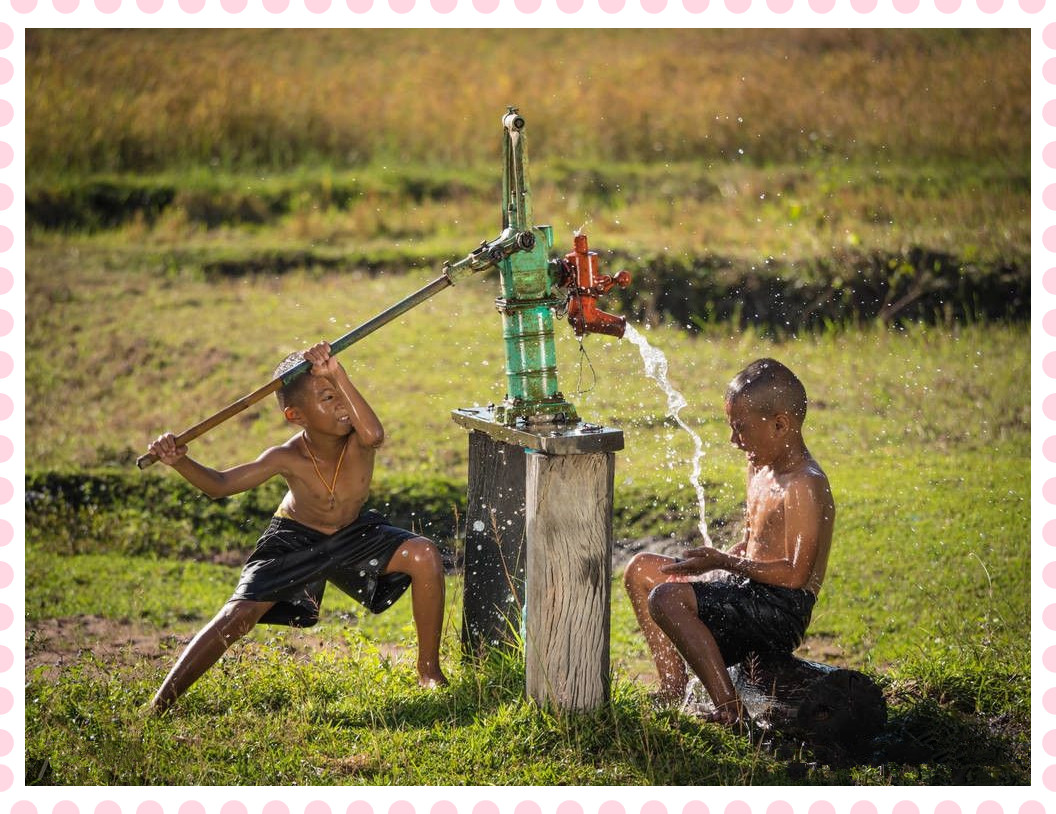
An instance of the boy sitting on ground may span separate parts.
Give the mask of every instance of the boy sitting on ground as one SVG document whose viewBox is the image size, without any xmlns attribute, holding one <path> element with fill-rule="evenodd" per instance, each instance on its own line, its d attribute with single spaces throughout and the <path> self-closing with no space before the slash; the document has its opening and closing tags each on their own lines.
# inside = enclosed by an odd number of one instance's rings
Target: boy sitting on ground
<svg viewBox="0 0 1056 814">
<path fill-rule="evenodd" d="M 208 468 L 187 456 L 187 446 L 179 446 L 168 432 L 149 445 L 150 452 L 212 498 L 221 498 L 254 488 L 277 474 L 284 478 L 289 490 L 243 568 L 239 583 L 229 601 L 186 647 L 152 701 L 153 711 L 163 712 L 237 640 L 259 623 L 306 627 L 316 624 L 327 580 L 377 614 L 388 608 L 410 585 L 412 592 L 412 612 L 418 636 L 417 672 L 421 686 L 430 687 L 448 683 L 439 666 L 439 647 L 444 605 L 444 574 L 440 552 L 430 540 L 390 525 L 377 512 L 362 510 L 368 495 L 377 447 L 384 441 L 384 430 L 378 418 L 323 341 L 301 354 L 291 354 L 274 373 L 276 379 L 306 359 L 312 369 L 287 384 L 276 394 L 287 421 L 303 429 L 284 444 L 266 450 L 254 461 L 222 471 Z"/>
<path fill-rule="evenodd" d="M 725 393 L 725 411 L 732 431 L 731 443 L 746 453 L 748 481 L 744 536 L 728 553 L 706 546 L 690 549 L 681 560 L 645 552 L 635 556 L 625 570 L 624 583 L 660 676 L 660 700 L 674 702 L 683 699 L 687 683 L 686 662 L 699 678 L 716 708 L 711 720 L 738 726 L 746 717 L 727 669 L 752 654 L 791 653 L 801 642 L 826 571 L 836 510 L 826 475 L 807 449 L 801 433 L 807 406 L 804 386 L 787 367 L 771 359 L 759 359 L 734 377 Z"/>
</svg>

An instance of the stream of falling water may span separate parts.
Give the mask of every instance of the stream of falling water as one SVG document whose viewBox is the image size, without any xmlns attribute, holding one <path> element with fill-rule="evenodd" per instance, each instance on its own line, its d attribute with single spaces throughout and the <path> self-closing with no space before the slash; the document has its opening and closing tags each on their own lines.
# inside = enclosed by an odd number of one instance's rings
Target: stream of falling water
<svg viewBox="0 0 1056 814">
<path fill-rule="evenodd" d="M 668 362 L 663 352 L 651 345 L 641 333 L 628 323 L 623 337 L 631 342 L 638 348 L 643 362 L 645 374 L 659 385 L 667 397 L 667 414 L 684 430 L 691 436 L 694 446 L 690 484 L 695 490 L 699 511 L 698 528 L 706 545 L 713 545 L 708 533 L 705 509 L 705 493 L 701 480 L 701 462 L 704 455 L 704 448 L 700 436 L 680 418 L 679 412 L 687 405 L 687 401 L 681 393 L 672 386 L 668 378 Z"/>
</svg>

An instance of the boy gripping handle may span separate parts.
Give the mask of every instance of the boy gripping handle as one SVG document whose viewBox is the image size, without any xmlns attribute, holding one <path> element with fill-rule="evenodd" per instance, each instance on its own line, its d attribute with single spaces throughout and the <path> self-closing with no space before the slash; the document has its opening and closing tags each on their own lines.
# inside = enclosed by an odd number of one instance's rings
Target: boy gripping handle
<svg viewBox="0 0 1056 814">
<path fill-rule="evenodd" d="M 642 552 L 627 565 L 624 582 L 660 677 L 659 699 L 674 702 L 683 698 L 687 682 L 686 663 L 697 674 L 716 708 L 712 721 L 737 726 L 745 717 L 727 669 L 753 653 L 791 653 L 802 640 L 826 571 L 836 509 L 826 475 L 810 454 L 801 435 L 806 411 L 806 395 L 802 384 L 787 367 L 771 359 L 759 359 L 734 377 L 725 393 L 725 411 L 732 431 L 731 443 L 747 455 L 747 497 L 744 538 L 726 553 L 708 546 L 690 549 L 683 560 Z"/>
<path fill-rule="evenodd" d="M 448 683 L 438 664 L 444 602 L 444 576 L 440 552 L 430 540 L 387 524 L 381 514 L 362 510 L 369 493 L 376 450 L 384 440 L 384 430 L 375 412 L 354 386 L 324 341 L 301 354 L 291 354 L 274 373 L 277 378 L 303 360 L 311 363 L 310 375 L 299 376 L 276 393 L 287 421 L 303 429 L 283 444 L 266 450 L 254 461 L 218 472 L 187 457 L 187 446 L 177 446 L 170 432 L 151 443 L 148 450 L 209 496 L 215 499 L 246 491 L 277 475 L 284 477 L 289 490 L 244 566 L 237 588 L 229 601 L 186 647 L 152 701 L 153 711 L 163 712 L 235 642 L 259 622 L 304 627 L 315 625 L 327 580 L 332 582 L 376 614 L 386 609 L 410 586 L 412 590 L 412 612 L 418 636 L 417 670 L 421 686 L 430 687 Z"/>
</svg>

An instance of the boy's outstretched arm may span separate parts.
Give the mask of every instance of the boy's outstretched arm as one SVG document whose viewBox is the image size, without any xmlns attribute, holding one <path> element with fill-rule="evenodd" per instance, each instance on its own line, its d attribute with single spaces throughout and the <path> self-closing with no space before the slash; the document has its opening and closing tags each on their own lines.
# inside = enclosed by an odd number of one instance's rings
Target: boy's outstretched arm
<svg viewBox="0 0 1056 814">
<path fill-rule="evenodd" d="M 271 448 L 260 455 L 255 461 L 220 471 L 203 465 L 187 456 L 187 445 L 177 446 L 173 433 L 165 433 L 147 447 L 161 461 L 171 467 L 189 482 L 214 499 L 229 496 L 255 487 L 281 472 L 280 464 L 284 454 L 279 448 Z"/>
<path fill-rule="evenodd" d="M 335 357 L 331 355 L 329 342 L 321 342 L 304 352 L 305 359 L 312 363 L 311 375 L 325 377 L 343 397 L 349 407 L 351 420 L 356 431 L 355 436 L 361 446 L 372 448 L 380 446 L 384 440 L 384 428 L 374 410 L 358 390 L 352 383 L 344 369 Z"/>
<path fill-rule="evenodd" d="M 762 583 L 794 589 L 806 588 L 812 574 L 819 548 L 825 508 L 829 503 L 822 491 L 821 483 L 812 478 L 798 480 L 789 487 L 784 500 L 785 537 L 783 543 L 784 556 L 762 561 L 708 547 L 695 548 L 686 552 L 686 559 L 662 566 L 660 571 L 676 575 L 698 575 L 717 569 L 723 569 Z"/>
</svg>

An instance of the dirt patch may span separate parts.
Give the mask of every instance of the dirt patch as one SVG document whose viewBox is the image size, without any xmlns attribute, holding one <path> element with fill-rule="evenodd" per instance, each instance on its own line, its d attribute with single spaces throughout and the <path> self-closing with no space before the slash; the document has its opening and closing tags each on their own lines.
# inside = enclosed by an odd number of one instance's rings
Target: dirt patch
<svg viewBox="0 0 1056 814">
<path fill-rule="evenodd" d="M 79 615 L 28 623 L 26 633 L 26 676 L 43 667 L 45 676 L 54 677 L 73 665 L 89 670 L 96 668 L 101 674 L 117 668 L 151 662 L 164 669 L 168 669 L 197 630 L 184 625 L 179 632 L 125 619 L 110 619 L 96 615 Z M 340 638 L 320 633 L 296 631 L 282 637 L 278 645 L 282 651 L 294 658 L 308 658 L 322 650 L 340 650 L 348 647 Z M 383 657 L 397 659 L 407 648 L 378 642 L 376 646 Z M 254 646 L 255 642 L 247 641 L 245 646 Z"/>
<path fill-rule="evenodd" d="M 389 769 L 389 764 L 381 763 L 374 757 L 362 754 L 356 754 L 348 757 L 324 759 L 322 768 L 339 777 L 370 776 Z"/>
<path fill-rule="evenodd" d="M 245 563 L 248 553 L 239 549 L 227 549 L 227 550 L 211 553 L 204 559 L 211 564 L 228 567 L 237 568 L 241 567 Z"/>
<path fill-rule="evenodd" d="M 813 635 L 808 633 L 800 647 L 796 652 L 796 656 L 802 659 L 822 663 L 833 666 L 854 669 L 851 657 L 833 636 L 826 634 Z"/>
<path fill-rule="evenodd" d="M 94 615 L 78 616 L 44 620 L 27 624 L 26 636 L 26 675 L 43 666 L 49 674 L 72 664 L 95 664 L 110 667 L 171 657 L 173 651 L 187 641 L 186 637 L 129 620 L 116 620 Z"/>
</svg>

